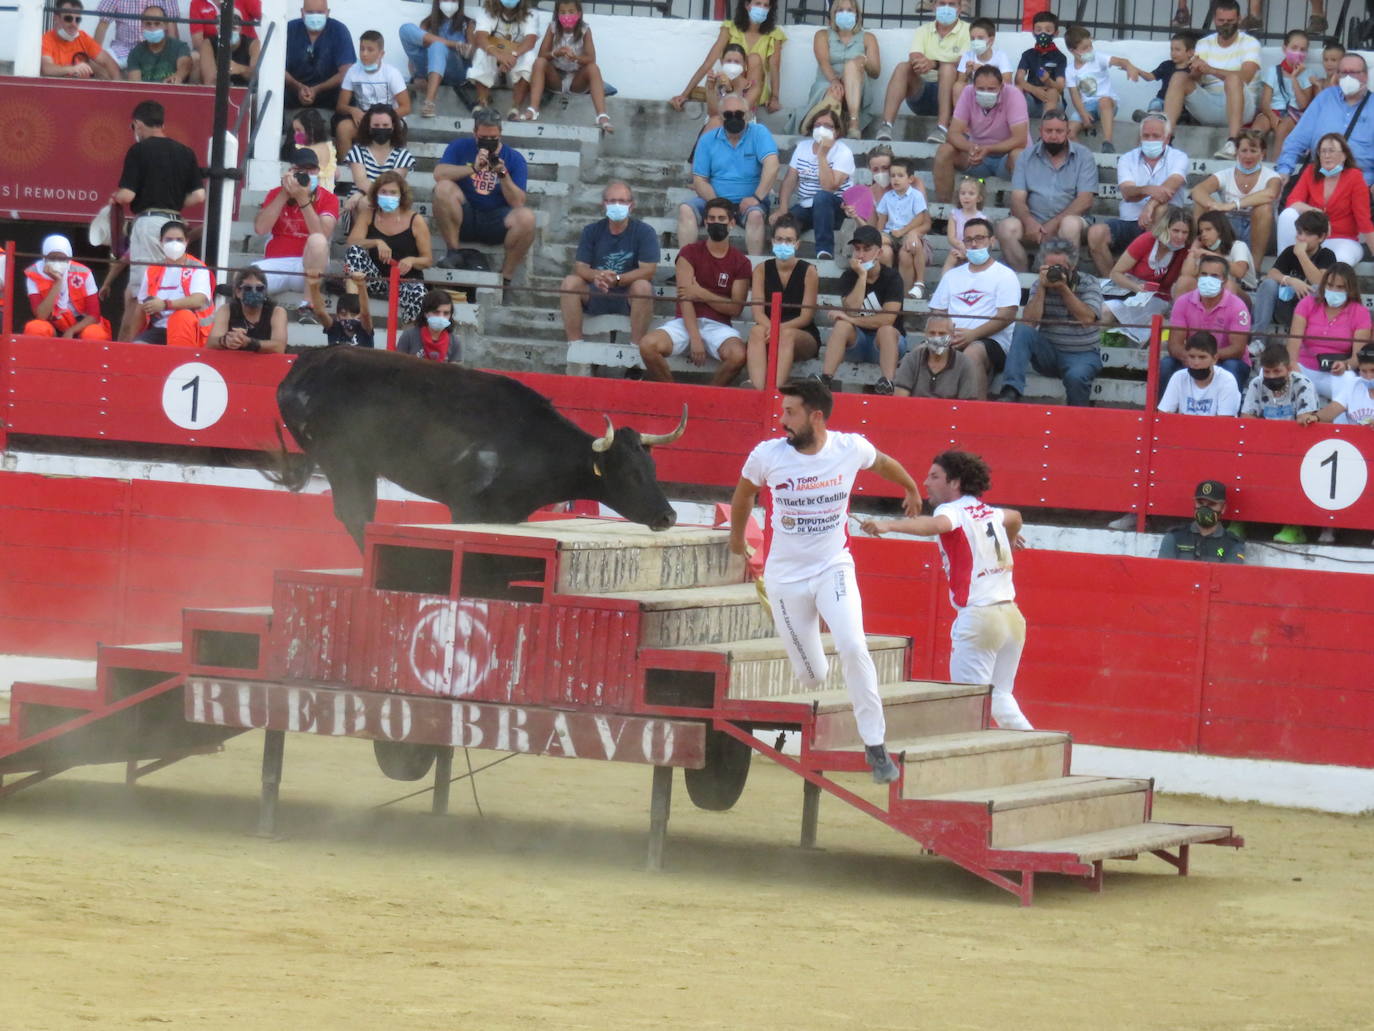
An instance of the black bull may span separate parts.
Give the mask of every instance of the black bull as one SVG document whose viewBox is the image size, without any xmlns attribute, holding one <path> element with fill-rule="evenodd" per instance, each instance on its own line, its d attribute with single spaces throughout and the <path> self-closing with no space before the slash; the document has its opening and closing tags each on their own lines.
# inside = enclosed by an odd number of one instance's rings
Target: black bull
<svg viewBox="0 0 1374 1031">
<path fill-rule="evenodd" d="M 304 456 L 288 455 L 284 445 L 268 477 L 296 491 L 303 488 L 316 464 L 328 476 L 336 515 L 362 549 L 364 527 L 375 515 L 378 476 L 447 506 L 457 522 L 514 523 L 549 504 L 578 499 L 601 501 L 625 517 L 659 531 L 673 527 L 676 516 L 657 481 L 650 447 L 675 441 L 686 428 L 687 411 L 672 434 L 643 435 L 631 428 L 614 428 L 608 416 L 606 436 L 595 438 L 558 413 L 544 396 L 508 377 L 382 351 L 341 347 L 309 351 L 299 356 L 276 392 L 282 421 L 304 451 Z"/>
</svg>

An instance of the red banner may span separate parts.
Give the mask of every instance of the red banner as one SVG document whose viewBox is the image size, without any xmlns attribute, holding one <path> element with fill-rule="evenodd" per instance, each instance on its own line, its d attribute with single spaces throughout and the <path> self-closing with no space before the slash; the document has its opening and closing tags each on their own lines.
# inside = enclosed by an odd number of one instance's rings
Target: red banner
<svg viewBox="0 0 1374 1031">
<path fill-rule="evenodd" d="M 203 166 L 208 165 L 210 128 L 213 124 L 214 92 L 212 87 L 125 82 L 102 82 L 12 77 L 0 77 L 0 200 L 0 211 L 6 218 L 71 222 L 91 220 L 117 186 L 126 152 L 133 143 L 130 114 L 138 103 L 155 99 L 166 108 L 165 134 L 192 147 Z M 235 88 L 230 94 L 229 126 L 233 129 L 247 91 Z"/>
</svg>

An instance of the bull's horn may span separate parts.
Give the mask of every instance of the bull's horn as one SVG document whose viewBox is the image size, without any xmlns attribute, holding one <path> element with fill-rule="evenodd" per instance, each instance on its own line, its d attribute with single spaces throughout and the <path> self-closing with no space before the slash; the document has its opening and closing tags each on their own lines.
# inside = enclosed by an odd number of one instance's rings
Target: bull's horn
<svg viewBox="0 0 1374 1031">
<path fill-rule="evenodd" d="M 591 446 L 594 451 L 599 453 L 604 452 L 610 448 L 613 442 L 615 433 L 614 427 L 611 418 L 605 414 L 606 426 L 606 432 L 604 436 L 593 441 Z"/>
<path fill-rule="evenodd" d="M 669 434 L 641 434 L 641 440 L 644 446 L 667 445 L 677 440 L 684 434 L 688 419 L 688 411 L 687 406 L 684 402 L 680 424 Z"/>
</svg>

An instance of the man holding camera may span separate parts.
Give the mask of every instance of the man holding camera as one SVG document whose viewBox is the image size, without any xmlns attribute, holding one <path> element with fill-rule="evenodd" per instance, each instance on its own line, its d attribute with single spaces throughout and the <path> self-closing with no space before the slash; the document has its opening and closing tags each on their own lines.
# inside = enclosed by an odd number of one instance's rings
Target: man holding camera
<svg viewBox="0 0 1374 1031">
<path fill-rule="evenodd" d="M 311 148 L 303 147 L 294 151 L 291 169 L 283 176 L 282 184 L 269 192 L 254 221 L 254 234 L 269 234 L 263 258 L 254 264 L 266 274 L 268 295 L 290 290 L 305 293 L 306 276 L 324 274 L 329 260 L 329 242 L 339 215 L 339 201 L 335 194 L 319 185 L 319 158 Z M 308 307 L 308 301 L 301 301 L 301 307 Z"/>
<path fill-rule="evenodd" d="M 473 137 L 451 141 L 435 169 L 434 208 L 440 231 L 447 246 L 447 255 L 438 263 L 441 268 L 461 268 L 462 258 L 458 253 L 460 242 L 467 241 L 504 245 L 505 254 L 502 269 L 503 284 L 507 287 L 534 240 L 535 212 L 527 206 L 527 161 L 517 150 L 502 143 L 502 117 L 496 108 L 482 107 L 475 110 Z"/>
<path fill-rule="evenodd" d="M 1099 350 L 1099 318 L 1105 301 L 1097 278 L 1078 273 L 1079 247 L 1063 237 L 1052 237 L 1041 243 L 1039 279 L 1031 286 L 1028 301 L 1014 331 L 1003 374 L 1003 385 L 998 400 L 1018 402 L 1024 392 L 1027 372 L 1030 366 L 1043 375 L 1059 377 L 1063 381 L 1069 406 L 1088 406 L 1093 383 L 1102 366 Z"/>
</svg>

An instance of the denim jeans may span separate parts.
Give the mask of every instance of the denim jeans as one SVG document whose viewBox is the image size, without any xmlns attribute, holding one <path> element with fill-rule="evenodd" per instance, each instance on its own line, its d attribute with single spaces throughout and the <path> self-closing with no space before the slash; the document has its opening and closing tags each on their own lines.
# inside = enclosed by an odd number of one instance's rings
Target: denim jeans
<svg viewBox="0 0 1374 1031">
<path fill-rule="evenodd" d="M 1218 361 L 1217 365 L 1228 371 L 1235 377 L 1239 389 L 1243 396 L 1252 368 L 1240 358 L 1229 358 Z M 1185 364 L 1166 353 L 1162 356 L 1160 366 L 1159 397 L 1162 397 L 1169 381 L 1177 371 L 1187 368 Z"/>
<path fill-rule="evenodd" d="M 1039 374 L 1061 378 L 1065 388 L 1067 404 L 1074 406 L 1086 406 L 1089 402 L 1093 383 L 1102 366 L 1101 354 L 1097 348 L 1081 351 L 1060 351 L 1045 334 L 1021 322 L 1016 325 L 1002 375 L 1003 386 L 1013 388 L 1024 395 L 1027 371 L 1032 366 Z"/>
<path fill-rule="evenodd" d="M 418 24 L 406 23 L 400 26 L 400 37 L 403 48 L 409 60 L 412 77 L 423 77 L 436 72 L 443 76 L 442 83 L 456 86 L 466 81 L 468 74 L 468 63 L 459 54 L 444 43 L 437 41 L 426 46 L 422 42 L 425 32 Z M 464 37 L 460 35 L 451 38 L 460 40 Z"/>
<path fill-rule="evenodd" d="M 1286 301 L 1279 300 L 1279 283 L 1267 277 L 1262 279 L 1253 295 L 1253 330 L 1262 334 L 1266 332 L 1271 321 L 1277 320 L 1279 328 L 1286 332 L 1291 324 L 1297 302 L 1296 298 Z"/>
<path fill-rule="evenodd" d="M 797 205 L 791 207 L 789 213 L 798 220 L 802 233 L 814 228 L 815 243 L 817 252 L 835 253 L 835 233 L 837 228 L 845 219 L 841 200 L 833 194 L 818 190 L 814 197 L 812 207 L 808 208 Z"/>
</svg>

